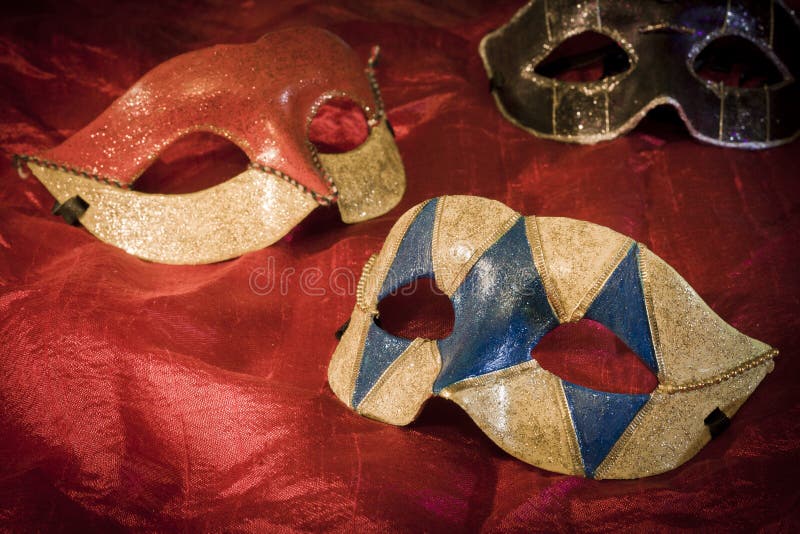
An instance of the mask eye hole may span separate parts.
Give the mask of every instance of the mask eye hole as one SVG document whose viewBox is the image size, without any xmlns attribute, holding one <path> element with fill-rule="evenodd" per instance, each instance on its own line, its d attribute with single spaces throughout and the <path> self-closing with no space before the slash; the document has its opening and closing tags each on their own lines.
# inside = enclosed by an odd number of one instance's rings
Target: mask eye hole
<svg viewBox="0 0 800 534">
<path fill-rule="evenodd" d="M 165 194 L 182 194 L 196 192 L 223 183 L 247 169 L 249 157 L 234 143 L 216 134 L 205 132 L 198 132 L 184 136 L 166 148 L 134 183 L 133 189 L 139 192 Z"/>
<path fill-rule="evenodd" d="M 442 339 L 450 335 L 452 331 L 455 317 L 451 301 L 438 287 L 433 279 L 429 277 L 421 277 L 401 287 L 378 303 L 379 317 L 377 321 L 380 327 L 387 332 L 397 337 L 412 340 L 417 338 L 430 339 Z"/>
<path fill-rule="evenodd" d="M 337 97 L 326 101 L 318 110 L 308 127 L 308 139 L 322 153 L 341 153 L 350 151 L 361 145 L 367 138 L 369 131 L 367 119 L 362 108 L 350 98 Z"/>
<path fill-rule="evenodd" d="M 739 36 L 730 35 L 717 38 L 704 47 L 694 60 L 692 66 L 695 73 L 699 78 L 715 83 L 722 82 L 725 86 L 747 88 L 760 88 L 766 85 L 780 84 L 785 79 L 775 62 L 752 42 Z"/>
<path fill-rule="evenodd" d="M 532 352 L 532 356 L 542 367 L 566 381 L 596 390 L 618 393 L 633 394 L 643 394 L 652 392 L 658 385 L 658 379 L 637 356 L 618 338 L 609 330 L 599 323 L 585 319 L 575 323 L 562 324 L 544 336 Z"/>
<path fill-rule="evenodd" d="M 588 82 L 600 80 L 626 72 L 631 69 L 631 62 L 628 55 L 622 47 L 609 37 L 600 33 L 592 31 L 586 31 L 566 39 L 540 62 L 536 66 L 533 72 L 548 78 L 569 82 Z"/>
</svg>

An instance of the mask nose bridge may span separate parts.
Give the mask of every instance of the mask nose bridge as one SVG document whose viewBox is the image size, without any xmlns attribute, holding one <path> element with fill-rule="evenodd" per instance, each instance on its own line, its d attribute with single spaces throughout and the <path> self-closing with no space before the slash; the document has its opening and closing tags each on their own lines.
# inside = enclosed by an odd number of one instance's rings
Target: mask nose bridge
<svg viewBox="0 0 800 534">
<path fill-rule="evenodd" d="M 679 53 L 663 54 L 663 47 L 656 46 L 656 41 L 679 35 L 674 32 L 640 33 L 634 45 L 637 56 L 637 61 L 633 69 L 623 78 L 616 85 L 610 92 L 610 108 L 615 116 L 622 108 L 627 110 L 626 116 L 616 121 L 612 120 L 611 130 L 618 128 L 634 119 L 633 127 L 654 108 L 660 105 L 668 105 L 677 110 L 687 127 L 691 127 L 683 110 L 687 96 L 682 88 L 693 87 L 699 80 L 693 75 L 689 61 L 692 43 L 688 42 Z"/>
<path fill-rule="evenodd" d="M 547 299 L 542 281 L 536 269 L 527 239 L 525 218 L 520 217 L 481 257 L 473 266 L 452 296 L 456 322 L 450 337 L 437 341 L 442 360 L 442 369 L 434 385 L 434 394 L 461 380 L 497 371 L 530 360 L 530 349 L 545 333 L 559 323 Z"/>
</svg>

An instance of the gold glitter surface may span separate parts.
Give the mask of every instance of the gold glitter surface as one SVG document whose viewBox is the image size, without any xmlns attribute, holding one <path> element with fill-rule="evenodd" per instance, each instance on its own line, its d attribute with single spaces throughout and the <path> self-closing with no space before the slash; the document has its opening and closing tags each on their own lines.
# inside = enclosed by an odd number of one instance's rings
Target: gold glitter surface
<svg viewBox="0 0 800 534">
<path fill-rule="evenodd" d="M 101 240 L 146 260 L 172 264 L 199 264 L 225 260 L 269 245 L 281 238 L 318 205 L 312 198 L 284 180 L 252 168 L 219 185 L 194 193 L 170 195 L 141 193 L 103 184 L 66 172 L 49 168 L 29 162 L 28 167 L 61 204 L 77 194 L 90 205 L 79 221 L 89 231 Z"/>
<path fill-rule="evenodd" d="M 357 408 L 357 412 L 366 417 L 395 425 L 407 425 L 416 418 L 424 403 L 431 396 L 434 382 L 441 368 L 441 357 L 435 342 L 418 338 L 390 365 L 367 394 Z"/>
<path fill-rule="evenodd" d="M 735 330 L 719 318 L 672 268 L 640 244 L 639 264 L 647 313 L 659 362 L 659 385 L 597 469 L 595 478 L 634 478 L 653 475 L 676 467 L 692 457 L 711 437 L 703 420 L 717 407 L 731 417 L 773 367 L 774 349 Z M 561 379 L 531 360 L 508 368 L 463 380 L 442 390 L 439 395 L 458 403 L 494 442 L 512 455 L 538 467 L 562 473 L 584 475 L 582 461 Z M 576 220 L 527 216 L 526 230 L 533 257 L 549 299 L 562 322 L 579 320 L 634 242 L 630 239 L 607 228 Z M 433 264 L 439 286 L 452 295 L 472 265 L 518 218 L 516 212 L 492 200 L 458 196 L 439 198 L 432 237 Z M 442 364 L 435 341 L 417 339 L 381 376 L 356 410 L 363 415 L 400 426 L 411 422 L 430 394 Z M 367 332 L 375 314 L 379 292 L 406 232 L 426 203 L 422 203 L 405 213 L 393 227 L 379 254 L 367 264 L 359 284 L 359 302 L 329 368 L 329 380 L 338 397 L 350 406 Z"/>
<path fill-rule="evenodd" d="M 700 389 L 712 385 L 717 384 L 730 379 L 751 369 L 759 366 L 765 363 L 769 360 L 773 360 L 780 352 L 776 349 L 771 349 L 766 352 L 756 357 L 749 359 L 734 367 L 721 372 L 712 377 L 697 381 L 677 384 L 671 384 L 661 383 L 658 387 L 659 391 L 671 394 Z"/>
<path fill-rule="evenodd" d="M 607 279 L 622 259 L 632 244 L 632 240 L 608 228 L 582 221 L 557 217 L 531 217 L 526 219 L 526 229 L 536 265 L 544 284 L 546 291 L 560 322 L 573 322 L 581 319 Z"/>
<path fill-rule="evenodd" d="M 347 223 L 359 222 L 382 215 L 398 204 L 405 190 L 405 175 L 399 152 L 385 121 L 382 121 L 372 128 L 368 139 L 354 150 L 339 154 L 319 154 L 318 157 L 326 171 L 331 175 L 339 191 L 338 204 L 343 221 Z"/>
<path fill-rule="evenodd" d="M 561 379 L 541 368 L 535 359 L 513 367 L 454 384 L 440 392 L 440 396 L 451 399 L 464 409 L 476 423 L 496 444 L 515 457 L 541 468 L 561 473 L 583 475 L 583 470 L 578 451 L 578 445 L 565 402 L 559 402 L 564 396 Z"/>
<path fill-rule="evenodd" d="M 328 381 L 331 388 L 338 398 L 350 408 L 354 389 L 360 366 L 366 335 L 373 318 L 370 314 L 363 311 L 356 307 L 351 315 L 348 326 L 335 350 L 328 368 Z"/>
<path fill-rule="evenodd" d="M 374 70 L 378 50 L 374 48 L 365 70 L 357 54 L 343 41 L 326 30 L 311 28 L 289 28 L 267 34 L 253 43 L 215 46 L 176 56 L 150 70 L 94 120 L 58 146 L 35 155 L 17 155 L 16 164 L 27 164 L 51 192 L 66 196 L 80 195 L 91 205 L 80 221 L 98 238 L 145 259 L 167 263 L 194 264 L 224 260 L 272 244 L 307 215 L 316 204 L 330 205 L 340 196 L 342 218 L 351 223 L 386 213 L 400 200 L 406 184 L 399 153 L 384 118 L 384 109 Z M 215 133 L 237 145 L 250 159 L 250 169 L 220 186 L 188 195 L 144 195 L 112 191 L 90 182 L 129 188 L 168 146 L 186 135 L 198 131 Z M 308 128 L 321 105 L 335 97 L 344 97 L 361 106 L 371 130 L 366 142 L 349 153 L 321 155 L 308 139 Z"/>
<path fill-rule="evenodd" d="M 719 373 L 735 367 L 748 359 L 759 356 L 770 349 L 768 345 L 744 335 L 725 322 L 709 308 L 683 278 L 667 264 L 649 250 L 641 249 L 641 266 L 647 274 L 650 298 L 653 308 L 650 312 L 658 330 L 659 350 L 663 366 L 659 374 L 662 383 L 678 384 L 698 381 L 713 377 Z"/>
<path fill-rule="evenodd" d="M 488 199 L 466 196 L 442 196 L 438 202 L 432 240 L 432 259 L 437 286 L 450 297 L 462 282 L 471 268 L 488 248 L 502 236 L 516 221 L 520 215 L 500 202 Z"/>
<path fill-rule="evenodd" d="M 655 391 L 649 401 L 642 409 L 596 471 L 595 478 L 629 479 L 658 474 L 675 468 L 693 457 L 710 439 L 710 433 L 703 420 L 718 406 L 730 419 L 774 365 L 770 359 L 764 364 L 719 384 L 693 391 L 671 394 Z"/>
<path fill-rule="evenodd" d="M 374 316 L 378 314 L 377 309 L 366 304 L 364 292 L 365 290 L 366 281 L 368 278 L 377 259 L 377 254 L 372 254 L 362 269 L 362 272 L 357 285 L 356 292 L 356 306 L 365 312 L 369 313 Z"/>
</svg>

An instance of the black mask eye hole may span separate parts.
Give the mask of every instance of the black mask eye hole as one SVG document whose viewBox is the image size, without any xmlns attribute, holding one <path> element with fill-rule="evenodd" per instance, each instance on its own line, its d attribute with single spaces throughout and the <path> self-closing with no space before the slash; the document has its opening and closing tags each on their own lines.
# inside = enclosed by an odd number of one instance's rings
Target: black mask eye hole
<svg viewBox="0 0 800 534">
<path fill-rule="evenodd" d="M 341 153 L 350 151 L 361 145 L 366 139 L 369 133 L 369 126 L 363 110 L 358 104 L 349 98 L 337 97 L 326 101 L 317 111 L 308 128 L 308 139 L 322 153 Z"/>
<path fill-rule="evenodd" d="M 631 394 L 644 394 L 652 392 L 658 386 L 658 379 L 634 352 L 633 352 L 607 328 L 596 322 L 585 319 L 576 323 L 563 324 L 546 334 L 532 352 L 532 357 L 545 369 L 569 382 L 596 390 L 609 392 Z"/>
<path fill-rule="evenodd" d="M 785 78 L 772 59 L 752 42 L 744 38 L 732 35 L 717 38 L 704 47 L 694 60 L 692 66 L 695 73 L 699 78 L 731 87 L 756 88 L 781 83 Z"/>
<path fill-rule="evenodd" d="M 200 191 L 224 182 L 246 170 L 249 162 L 248 156 L 236 145 L 227 139 L 209 132 L 196 132 L 185 136 L 168 146 L 134 183 L 133 189 L 145 193 L 174 194 L 182 194 Z"/>
<path fill-rule="evenodd" d="M 627 54 L 620 45 L 606 35 L 592 31 L 586 31 L 566 39 L 536 65 L 534 72 L 542 76 L 568 82 L 587 82 L 596 81 L 626 72 L 631 68 L 631 62 Z"/>
<path fill-rule="evenodd" d="M 383 299 L 378 304 L 379 317 L 376 322 L 385 331 L 397 337 L 413 340 L 417 338 L 430 339 L 443 339 L 451 334 L 454 322 L 454 313 L 451 301 L 438 287 L 433 279 L 428 277 L 421 277 L 401 287 Z"/>
</svg>

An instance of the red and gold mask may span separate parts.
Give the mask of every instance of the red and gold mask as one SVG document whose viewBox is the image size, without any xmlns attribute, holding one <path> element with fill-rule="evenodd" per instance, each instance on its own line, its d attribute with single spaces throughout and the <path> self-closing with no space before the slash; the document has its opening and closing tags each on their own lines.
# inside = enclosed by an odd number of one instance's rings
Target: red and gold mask
<svg viewBox="0 0 800 534">
<path fill-rule="evenodd" d="M 373 70 L 374 54 L 365 68 L 353 50 L 335 35 L 316 28 L 293 28 L 270 33 L 252 44 L 216 46 L 172 58 L 147 73 L 94 121 L 55 148 L 33 155 L 16 156 L 19 166 L 26 165 L 66 209 L 92 234 L 143 259 L 172 264 L 195 264 L 219 261 L 267 246 L 282 237 L 318 205 L 338 204 L 344 222 L 357 222 L 383 214 L 396 205 L 405 190 L 405 177 L 399 153 L 387 123 Z M 234 142 L 251 160 L 247 169 L 223 183 L 194 193 L 169 195 L 144 193 L 130 190 L 136 180 L 175 140 L 194 132 L 212 132 Z M 348 153 L 320 154 L 308 138 L 308 126 L 321 105 L 335 97 L 349 98 L 363 109 L 370 131 L 365 142 Z"/>
</svg>

